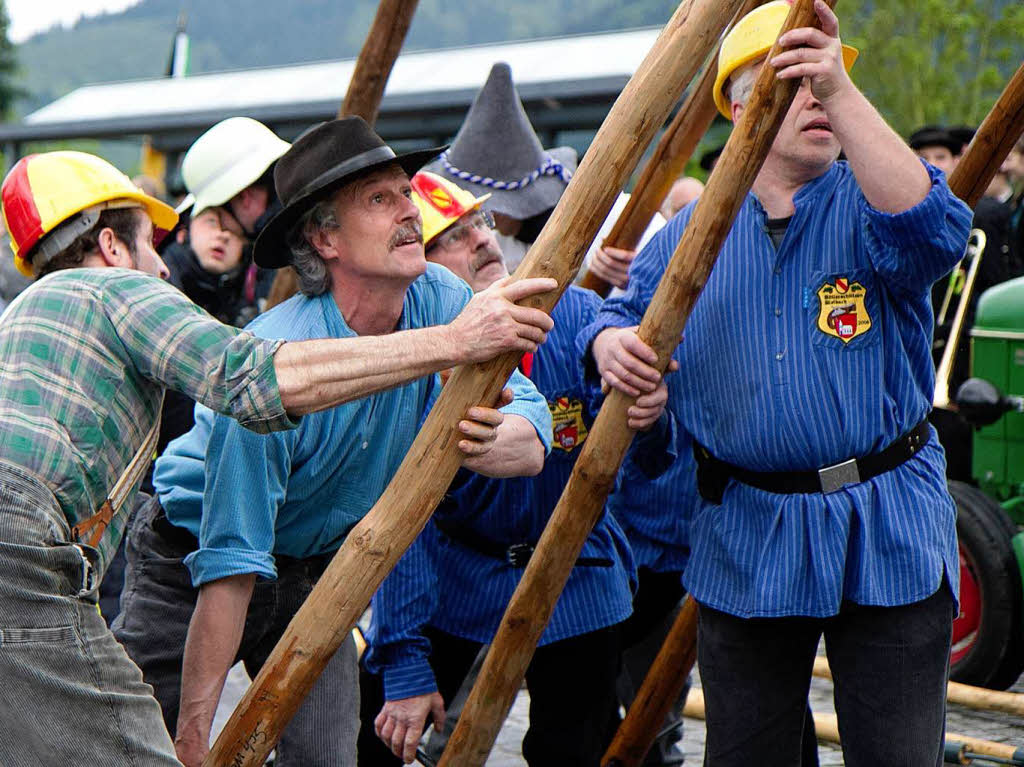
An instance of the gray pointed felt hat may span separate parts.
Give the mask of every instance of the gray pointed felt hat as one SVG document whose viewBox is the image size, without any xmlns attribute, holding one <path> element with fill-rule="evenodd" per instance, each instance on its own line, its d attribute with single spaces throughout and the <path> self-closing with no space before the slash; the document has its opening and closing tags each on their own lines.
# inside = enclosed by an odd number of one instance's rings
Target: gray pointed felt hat
<svg viewBox="0 0 1024 767">
<path fill-rule="evenodd" d="M 523 221 L 555 207 L 576 168 L 577 158 L 575 150 L 568 146 L 544 150 L 532 126 L 512 81 L 510 66 L 501 61 L 493 66 L 486 82 L 477 94 L 463 123 L 450 148 L 424 169 L 442 175 L 476 195 L 491 194 L 483 208 Z"/>
</svg>

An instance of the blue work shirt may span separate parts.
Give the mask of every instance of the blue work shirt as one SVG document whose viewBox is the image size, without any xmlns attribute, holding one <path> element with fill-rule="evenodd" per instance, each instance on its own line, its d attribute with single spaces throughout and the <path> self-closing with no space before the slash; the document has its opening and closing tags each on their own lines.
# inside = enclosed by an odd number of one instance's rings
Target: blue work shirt
<svg viewBox="0 0 1024 767">
<path fill-rule="evenodd" d="M 870 207 L 847 164 L 840 162 L 796 192 L 794 213 L 778 251 L 767 234 L 766 213 L 754 195 L 748 194 L 691 316 L 677 353 L 682 370 L 668 377 L 671 407 L 685 430 L 720 459 L 751 470 L 766 472 L 811 470 L 880 451 L 924 419 L 930 409 L 934 383 L 931 349 L 933 318 L 928 289 L 961 258 L 972 220 L 969 208 L 950 193 L 943 173 L 926 164 L 932 184 L 928 197 L 908 211 L 892 215 Z M 774 494 L 731 480 L 719 505 L 700 500 L 689 526 L 691 553 L 683 583 L 700 602 L 741 617 L 836 614 L 843 598 L 865 605 L 901 605 L 924 599 L 936 591 L 944 575 L 955 595 L 959 581 L 954 506 L 946 488 L 944 454 L 934 434 L 925 448 L 896 469 L 830 494 Z M 604 327 L 637 325 L 692 214 L 693 204 L 674 218 L 635 259 L 626 296 L 607 301 L 583 340 L 589 343 Z"/>
<path fill-rule="evenodd" d="M 265 439 L 238 427 L 235 422 L 197 405 L 195 428 L 170 444 L 155 466 L 154 484 L 169 521 L 196 534 L 201 547 L 185 559 L 195 585 L 250 572 L 269 579 L 276 578 L 274 554 L 303 558 L 337 549 L 349 531 L 377 501 L 399 466 L 440 386 L 437 374 L 303 417 L 295 430 Z M 296 296 L 253 321 L 247 328 L 256 336 L 289 340 L 354 337 L 332 296 L 330 292 L 314 298 Z M 472 295 L 468 286 L 444 268 L 429 263 L 426 273 L 411 284 L 406 294 L 398 330 L 445 324 L 455 318 Z M 502 412 L 524 416 L 533 423 L 547 449 L 550 443 L 550 417 L 544 400 L 527 378 L 515 373 L 510 381 L 516 397 Z"/>
<path fill-rule="evenodd" d="M 553 447 L 541 473 L 536 477 L 493 479 L 462 470 L 433 518 L 373 597 L 366 667 L 383 676 L 386 699 L 395 700 L 433 692 L 438 689 L 428 660 L 431 645 L 420 629 L 427 625 L 482 644 L 491 641 L 524 570 L 447 537 L 433 522 L 437 519 L 502 545 L 537 542 L 564 489 L 596 413 L 599 395 L 585 385 L 575 343 L 577 333 L 594 318 L 601 301 L 591 292 L 571 285 L 551 314 L 555 327 L 532 360 L 531 379 L 545 398 L 553 416 Z M 618 623 L 631 614 L 634 565 L 623 530 L 612 516 L 605 513 L 585 542 L 580 557 L 605 560 L 606 565 L 576 565 L 539 642 L 540 646 Z M 652 449 L 667 447 L 660 440 Z"/>
<path fill-rule="evenodd" d="M 630 545 L 637 566 L 662 573 L 683 571 L 689 555 L 688 522 L 692 514 L 692 508 L 699 500 L 696 486 L 695 461 L 689 436 L 678 432 L 672 440 L 678 454 L 664 472 L 654 477 L 649 476 L 648 461 L 637 440 L 631 448 L 618 474 L 616 490 L 609 497 L 606 508 L 622 526 Z"/>
</svg>

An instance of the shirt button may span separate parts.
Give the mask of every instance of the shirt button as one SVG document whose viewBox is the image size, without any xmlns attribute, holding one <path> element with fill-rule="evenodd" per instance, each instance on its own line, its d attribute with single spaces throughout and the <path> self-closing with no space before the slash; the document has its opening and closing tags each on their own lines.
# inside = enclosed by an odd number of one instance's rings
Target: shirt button
<svg viewBox="0 0 1024 767">
<path fill-rule="evenodd" d="M 366 450 L 368 447 L 368 442 L 364 441 L 361 446 L 363 450 Z"/>
<path fill-rule="evenodd" d="M 775 356 L 776 361 L 780 361 L 782 360 L 784 355 L 783 352 L 778 352 Z"/>
<path fill-rule="evenodd" d="M 782 314 L 782 310 L 778 307 L 774 309 L 774 315 L 779 318 Z"/>
<path fill-rule="evenodd" d="M 776 266 L 774 270 L 775 275 L 780 275 L 782 271 L 781 267 L 780 266 Z"/>
</svg>

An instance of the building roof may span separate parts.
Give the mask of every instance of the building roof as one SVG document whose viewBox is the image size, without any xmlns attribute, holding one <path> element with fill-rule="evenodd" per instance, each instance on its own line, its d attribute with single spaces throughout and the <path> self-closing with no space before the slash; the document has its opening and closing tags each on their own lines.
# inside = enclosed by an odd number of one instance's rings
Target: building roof
<svg viewBox="0 0 1024 767">
<path fill-rule="evenodd" d="M 508 62 L 522 97 L 538 131 L 596 127 L 656 39 L 659 29 L 638 30 L 405 53 L 396 60 L 381 106 L 378 131 L 388 139 L 434 139 L 455 133 L 474 95 L 496 61 Z M 312 123 L 333 117 L 342 103 L 356 59 L 287 66 L 83 86 L 27 116 L 21 124 L 0 125 L 1 142 L 152 135 L 155 147 L 174 152 L 185 147 L 203 130 L 225 117 L 242 114 L 261 120 L 290 138 Z"/>
</svg>

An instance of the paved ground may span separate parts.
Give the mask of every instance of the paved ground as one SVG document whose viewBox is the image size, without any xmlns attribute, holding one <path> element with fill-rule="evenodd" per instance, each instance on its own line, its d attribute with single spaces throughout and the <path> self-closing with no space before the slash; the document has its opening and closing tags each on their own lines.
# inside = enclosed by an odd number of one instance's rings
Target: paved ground
<svg viewBox="0 0 1024 767">
<path fill-rule="evenodd" d="M 947 716 L 947 729 L 952 732 L 1017 746 L 1024 746 L 1024 719 L 1005 714 L 976 711 L 951 704 Z M 487 767 L 520 767 L 525 764 L 520 751 L 520 743 L 527 724 L 528 694 L 523 690 L 519 696 L 487 762 Z M 687 718 L 685 725 L 684 746 L 687 765 L 698 765 L 702 764 L 704 749 L 704 722 Z M 216 732 L 249 682 L 239 666 L 232 670 L 215 726 Z M 814 678 L 811 693 L 811 706 L 814 711 L 833 713 L 831 682 Z M 831 767 L 844 764 L 839 746 L 823 743 L 819 747 L 821 767 Z M 1011 689 L 1024 695 L 1024 677 Z"/>
</svg>

